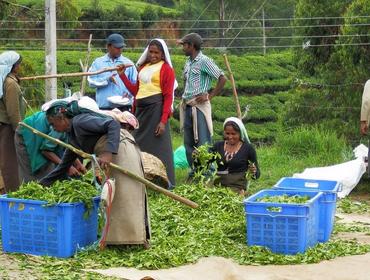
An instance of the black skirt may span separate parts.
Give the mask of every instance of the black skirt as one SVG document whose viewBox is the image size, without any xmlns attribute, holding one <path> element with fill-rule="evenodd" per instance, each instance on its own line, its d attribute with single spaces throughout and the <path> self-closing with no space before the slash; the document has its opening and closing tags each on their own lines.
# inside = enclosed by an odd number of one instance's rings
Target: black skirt
<svg viewBox="0 0 370 280">
<path fill-rule="evenodd" d="M 135 130 L 133 134 L 137 143 L 142 151 L 149 153 L 157 157 L 162 161 L 166 168 L 167 175 L 169 180 L 174 187 L 175 183 L 175 176 L 173 154 L 169 122 L 168 121 L 165 127 L 165 131 L 162 135 L 158 136 L 155 135 L 155 131 L 161 119 L 163 107 L 163 97 L 161 93 L 148 97 L 136 100 L 136 104 L 135 115 L 139 122 L 139 129 Z"/>
</svg>

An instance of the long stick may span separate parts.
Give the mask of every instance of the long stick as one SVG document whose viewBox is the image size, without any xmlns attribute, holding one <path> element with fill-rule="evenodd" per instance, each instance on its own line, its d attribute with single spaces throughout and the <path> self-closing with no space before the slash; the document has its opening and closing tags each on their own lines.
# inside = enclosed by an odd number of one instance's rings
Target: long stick
<svg viewBox="0 0 370 280">
<path fill-rule="evenodd" d="M 146 179 L 139 176 L 113 163 L 110 163 L 110 167 L 114 168 L 133 179 L 134 179 L 144 184 L 148 187 L 167 196 L 184 204 L 193 208 L 197 208 L 198 204 L 188 199 L 175 194 L 167 190 L 160 187 Z M 71 145 L 59 140 L 49 136 L 30 126 L 22 122 L 18 124 L 30 130 L 35 134 L 42 137 L 47 139 L 72 151 L 76 154 L 84 158 L 88 159 L 92 159 L 93 157 L 92 155 L 85 152 L 76 148 Z"/>
<path fill-rule="evenodd" d="M 224 54 L 224 60 L 229 73 L 231 83 L 232 87 L 234 100 L 236 104 L 237 115 L 240 120 L 242 119 L 241 108 L 240 110 L 240 105 L 237 92 L 236 89 L 234 78 L 232 73 L 231 68 L 228 61 L 227 56 L 228 55 Z"/>
<path fill-rule="evenodd" d="M 106 72 L 110 71 L 114 71 L 118 70 L 119 66 L 115 66 L 117 67 L 110 67 L 106 68 L 93 72 L 84 72 L 70 73 L 60 74 L 46 75 L 34 76 L 26 77 L 22 77 L 19 79 L 23 81 L 26 80 L 47 79 L 53 78 L 68 77 L 73 77 L 88 76 L 97 75 Z M 134 66 L 131 64 L 129 65 L 125 65 L 126 68 Z"/>
</svg>

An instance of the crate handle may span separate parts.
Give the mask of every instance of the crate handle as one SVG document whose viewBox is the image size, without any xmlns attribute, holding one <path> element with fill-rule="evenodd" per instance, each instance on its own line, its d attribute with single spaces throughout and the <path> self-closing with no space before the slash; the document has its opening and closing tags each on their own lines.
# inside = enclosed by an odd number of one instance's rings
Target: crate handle
<svg viewBox="0 0 370 280">
<path fill-rule="evenodd" d="M 284 215 L 278 215 L 278 217 L 295 218 L 308 218 L 307 216 L 303 215 L 288 215 L 282 214 Z M 275 215 L 273 214 L 256 213 L 248 213 L 247 211 L 246 215 L 249 216 L 247 215 L 258 216 L 264 216 L 275 217 Z"/>
<path fill-rule="evenodd" d="M 319 186 L 320 185 L 316 182 L 305 182 L 304 186 L 308 188 L 318 188 Z"/>
<path fill-rule="evenodd" d="M 269 212 L 279 213 L 282 212 L 282 207 L 270 206 L 271 207 L 266 207 L 266 210 Z"/>
</svg>

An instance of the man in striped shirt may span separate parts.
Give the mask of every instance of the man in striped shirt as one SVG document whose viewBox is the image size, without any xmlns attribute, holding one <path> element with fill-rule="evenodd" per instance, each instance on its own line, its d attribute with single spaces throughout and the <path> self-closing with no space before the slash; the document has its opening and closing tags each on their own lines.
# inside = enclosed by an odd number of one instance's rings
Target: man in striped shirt
<svg viewBox="0 0 370 280">
<path fill-rule="evenodd" d="M 182 97 L 182 101 L 180 109 L 180 120 L 181 126 L 184 130 L 184 144 L 186 151 L 186 155 L 189 165 L 193 168 L 188 177 L 192 177 L 194 173 L 192 155 L 195 148 L 207 143 L 211 144 L 211 139 L 213 132 L 213 127 L 211 115 L 211 99 L 221 91 L 225 85 L 226 79 L 223 73 L 213 60 L 202 53 L 201 48 L 203 41 L 200 35 L 196 33 L 191 33 L 184 36 L 178 43 L 182 45 L 184 54 L 188 57 L 184 67 L 183 75 L 185 88 Z M 211 90 L 213 80 L 217 80 L 216 86 Z"/>
</svg>

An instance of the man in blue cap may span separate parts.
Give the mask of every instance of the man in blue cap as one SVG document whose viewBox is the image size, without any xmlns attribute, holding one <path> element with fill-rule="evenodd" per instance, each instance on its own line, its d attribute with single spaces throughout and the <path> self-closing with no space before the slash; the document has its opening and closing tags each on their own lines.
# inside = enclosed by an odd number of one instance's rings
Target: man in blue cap
<svg viewBox="0 0 370 280">
<path fill-rule="evenodd" d="M 91 88 L 96 88 L 96 101 L 100 109 L 105 110 L 109 110 L 117 108 L 123 111 L 126 110 L 130 110 L 133 101 L 133 97 L 115 71 L 113 72 L 105 72 L 98 75 L 88 76 L 88 82 Z M 119 34 L 115 33 L 107 36 L 106 42 L 107 54 L 96 59 L 92 64 L 88 72 L 94 72 L 104 68 L 117 66 L 122 64 L 129 65 L 134 65 L 133 61 L 121 55 L 124 45 L 125 47 L 124 38 Z M 125 74 L 132 83 L 136 83 L 137 77 L 137 71 L 135 67 L 126 67 Z M 119 97 L 123 97 L 122 99 L 118 98 L 118 103 L 111 102 L 115 96 Z"/>
</svg>

